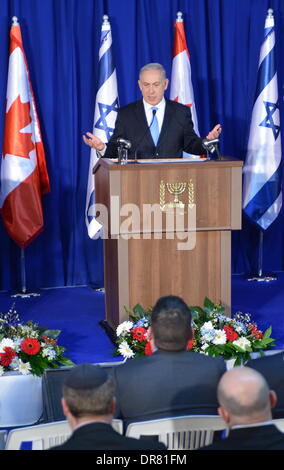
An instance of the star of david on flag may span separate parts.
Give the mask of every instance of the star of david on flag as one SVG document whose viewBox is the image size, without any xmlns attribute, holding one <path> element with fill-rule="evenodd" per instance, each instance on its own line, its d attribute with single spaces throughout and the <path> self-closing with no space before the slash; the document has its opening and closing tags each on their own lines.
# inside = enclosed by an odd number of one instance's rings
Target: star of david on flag
<svg viewBox="0 0 284 470">
<path fill-rule="evenodd" d="M 101 32 L 101 37 L 99 53 L 99 80 L 94 115 L 93 134 L 99 137 L 104 143 L 108 142 L 114 130 L 117 113 L 119 106 L 116 70 L 114 66 L 112 54 L 112 39 L 111 28 L 107 15 L 104 14 Z M 94 180 L 93 169 L 98 159 L 98 155 L 94 149 L 91 149 L 87 190 L 85 214 L 85 219 L 89 237 L 95 239 L 100 235 L 102 227 L 100 223 L 96 220 L 95 201 L 95 184 Z"/>
<path fill-rule="evenodd" d="M 277 74 L 275 62 L 275 33 L 273 11 L 269 8 L 265 23 L 264 40 L 261 48 L 257 82 L 257 87 L 252 115 L 246 159 L 243 172 L 244 179 L 243 190 L 243 211 L 261 230 L 266 230 L 277 217 L 282 207 L 281 166 L 281 144 L 280 121 L 278 94 Z"/>
<path fill-rule="evenodd" d="M 106 141 L 108 141 L 111 137 L 113 133 L 114 129 L 114 122 L 116 118 L 117 112 L 119 106 L 118 102 L 118 98 L 117 97 L 113 103 L 109 105 L 104 103 L 99 102 L 98 104 L 99 112 L 99 117 L 97 121 L 94 125 L 94 128 L 97 130 L 104 131 L 106 135 Z M 114 117 L 112 113 L 115 113 L 115 119 Z"/>
</svg>

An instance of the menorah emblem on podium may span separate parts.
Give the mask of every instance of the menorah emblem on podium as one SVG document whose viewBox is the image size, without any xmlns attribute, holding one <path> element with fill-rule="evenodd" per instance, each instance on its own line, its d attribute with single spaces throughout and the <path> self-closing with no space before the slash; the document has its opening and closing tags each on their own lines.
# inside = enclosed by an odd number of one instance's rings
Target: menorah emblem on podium
<svg viewBox="0 0 284 470">
<path fill-rule="evenodd" d="M 160 183 L 160 207 L 163 212 L 178 209 L 185 210 L 186 204 L 178 198 L 187 190 L 187 203 L 190 208 L 195 204 L 195 196 L 194 187 L 192 179 L 188 182 L 182 182 L 166 183 L 162 180 Z M 166 189 L 169 194 L 174 196 L 173 200 L 166 204 Z"/>
<path fill-rule="evenodd" d="M 185 191 L 186 187 L 187 184 L 183 182 L 177 182 L 175 183 L 166 183 L 166 185 L 167 189 L 170 194 L 174 195 L 174 201 L 170 202 L 169 205 L 170 207 L 174 207 L 174 208 L 178 207 L 180 208 L 184 208 L 184 203 L 179 200 L 178 197 L 180 195 Z"/>
</svg>

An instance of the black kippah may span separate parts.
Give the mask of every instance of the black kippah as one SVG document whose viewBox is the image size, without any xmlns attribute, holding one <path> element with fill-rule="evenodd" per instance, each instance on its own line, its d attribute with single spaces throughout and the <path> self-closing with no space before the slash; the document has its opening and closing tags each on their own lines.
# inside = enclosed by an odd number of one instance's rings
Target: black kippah
<svg viewBox="0 0 284 470">
<path fill-rule="evenodd" d="M 104 368 L 90 364 L 81 364 L 74 367 L 67 376 L 67 377 L 64 383 L 66 386 L 75 389 L 94 389 L 99 387 L 105 383 L 108 378 L 108 374 Z"/>
</svg>

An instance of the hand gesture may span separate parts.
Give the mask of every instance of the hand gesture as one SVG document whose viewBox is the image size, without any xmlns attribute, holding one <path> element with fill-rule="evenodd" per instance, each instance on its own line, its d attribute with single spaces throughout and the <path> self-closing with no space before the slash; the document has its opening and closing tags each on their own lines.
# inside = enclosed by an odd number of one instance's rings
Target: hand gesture
<svg viewBox="0 0 284 470">
<path fill-rule="evenodd" d="M 98 151 L 103 151 L 105 147 L 105 144 L 101 139 L 94 135 L 90 132 L 86 132 L 86 135 L 83 135 L 83 140 L 85 144 L 92 148 L 93 148 Z"/>
<path fill-rule="evenodd" d="M 211 140 L 219 138 L 220 133 L 221 135 L 222 129 L 220 124 L 217 124 L 208 134 L 206 137 L 207 140 Z"/>
</svg>

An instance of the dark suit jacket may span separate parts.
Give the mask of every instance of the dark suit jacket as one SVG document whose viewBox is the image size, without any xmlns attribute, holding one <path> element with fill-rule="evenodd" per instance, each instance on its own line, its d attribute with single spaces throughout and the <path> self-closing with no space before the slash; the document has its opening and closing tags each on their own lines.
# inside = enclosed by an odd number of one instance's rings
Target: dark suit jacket
<svg viewBox="0 0 284 470">
<path fill-rule="evenodd" d="M 259 426 L 244 428 L 232 429 L 226 439 L 220 440 L 208 446 L 204 447 L 198 450 L 284 450 L 284 434 L 277 429 L 273 424 L 269 425 Z"/>
<path fill-rule="evenodd" d="M 125 364 L 119 365 L 112 370 L 116 381 L 116 389 L 117 407 L 115 416 L 123 419 L 126 425 L 131 422 L 181 415 L 194 414 L 210 414 L 217 415 L 218 406 L 216 392 L 218 382 L 226 369 L 225 362 L 221 359 L 189 351 L 169 352 L 159 350 L 150 356 L 128 360 Z"/>
<path fill-rule="evenodd" d="M 137 158 L 181 158 L 183 151 L 197 155 L 205 153 L 201 143 L 202 139 L 198 137 L 194 131 L 190 108 L 177 102 L 171 101 L 166 99 L 165 113 L 162 127 L 157 147 L 154 145 L 148 125 L 142 100 L 130 104 L 119 109 L 114 132 L 107 146 L 106 152 L 104 156 L 108 158 L 117 158 L 117 138 L 121 137 L 130 141 L 132 146 L 129 152 L 129 157 L 133 158 L 136 154 Z"/>
<path fill-rule="evenodd" d="M 49 450 L 166 450 L 165 445 L 154 440 L 147 440 L 130 438 L 121 435 L 114 430 L 111 425 L 104 423 L 90 423 L 76 429 L 69 439 L 61 445 L 52 448 Z"/>
<path fill-rule="evenodd" d="M 283 352 L 273 355 L 265 356 L 261 358 L 249 360 L 245 365 L 254 369 L 261 373 L 265 378 L 268 382 L 269 388 L 275 391 L 277 395 L 277 400 L 276 407 L 272 410 L 272 414 L 273 418 L 284 418 L 284 353 Z"/>
</svg>

